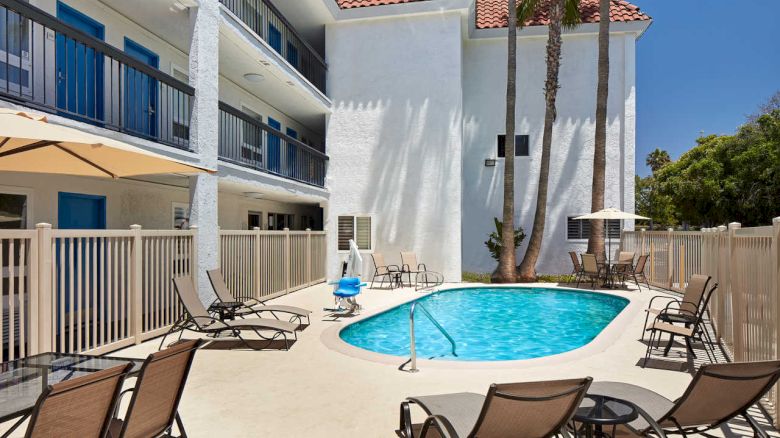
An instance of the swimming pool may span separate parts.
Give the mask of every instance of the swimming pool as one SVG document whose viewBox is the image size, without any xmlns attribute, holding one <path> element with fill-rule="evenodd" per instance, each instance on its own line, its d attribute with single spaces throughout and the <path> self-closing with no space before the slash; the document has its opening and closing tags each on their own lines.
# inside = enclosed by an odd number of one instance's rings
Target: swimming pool
<svg viewBox="0 0 780 438">
<path fill-rule="evenodd" d="M 457 357 L 452 356 L 450 343 L 419 310 L 415 310 L 415 332 L 418 358 L 466 361 L 499 361 L 537 358 L 565 352 L 581 347 L 595 338 L 630 302 L 626 299 L 611 295 L 575 290 L 529 287 L 478 287 L 435 292 L 418 300 L 454 339 L 457 349 Z M 383 354 L 409 357 L 409 312 L 411 303 L 407 303 L 347 326 L 339 334 L 342 340 L 357 347 Z"/>
</svg>

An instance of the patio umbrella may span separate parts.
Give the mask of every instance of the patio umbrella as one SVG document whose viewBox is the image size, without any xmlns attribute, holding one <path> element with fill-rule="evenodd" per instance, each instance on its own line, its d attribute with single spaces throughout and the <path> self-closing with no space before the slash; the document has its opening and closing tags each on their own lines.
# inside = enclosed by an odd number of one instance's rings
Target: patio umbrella
<svg viewBox="0 0 780 438">
<path fill-rule="evenodd" d="M 609 247 L 607 254 L 608 260 L 608 265 L 611 261 L 611 239 L 608 238 L 607 220 L 647 220 L 649 218 L 631 213 L 625 212 L 615 208 L 608 208 L 574 218 L 577 220 L 582 220 L 601 219 L 605 221 L 605 235 L 606 235 Z"/>
<path fill-rule="evenodd" d="M 118 178 L 132 176 L 173 173 L 188 174 L 213 171 L 145 150 L 120 141 L 80 131 L 76 129 L 50 123 L 45 116 L 6 109 L 0 109 L 0 171 L 28 172 Z"/>
</svg>

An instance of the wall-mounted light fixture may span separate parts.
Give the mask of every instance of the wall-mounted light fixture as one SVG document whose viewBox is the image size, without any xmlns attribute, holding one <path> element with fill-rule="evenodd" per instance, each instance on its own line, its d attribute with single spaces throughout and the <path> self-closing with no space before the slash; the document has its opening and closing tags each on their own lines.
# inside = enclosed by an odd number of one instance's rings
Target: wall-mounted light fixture
<svg viewBox="0 0 780 438">
<path fill-rule="evenodd" d="M 495 167 L 496 165 L 496 161 L 498 161 L 494 158 L 486 158 L 484 162 L 485 167 Z"/>
</svg>

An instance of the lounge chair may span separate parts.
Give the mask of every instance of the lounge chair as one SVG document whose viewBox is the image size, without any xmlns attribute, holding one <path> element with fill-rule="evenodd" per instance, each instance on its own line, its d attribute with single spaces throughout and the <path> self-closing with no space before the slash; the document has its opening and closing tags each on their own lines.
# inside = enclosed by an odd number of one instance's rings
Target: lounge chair
<svg viewBox="0 0 780 438">
<path fill-rule="evenodd" d="M 267 305 L 262 301 L 256 299 L 242 300 L 237 299 L 229 290 L 222 274 L 219 269 L 207 271 L 210 282 L 216 294 L 219 301 L 232 303 L 237 302 L 242 303 L 243 307 L 239 308 L 236 312 L 236 316 L 243 317 L 247 315 L 253 315 L 261 318 L 261 312 L 269 312 L 277 319 L 279 319 L 276 313 L 285 313 L 293 316 L 288 320 L 299 325 L 303 323 L 303 319 L 305 316 L 307 326 L 310 322 L 310 316 L 312 311 L 298 307 L 282 305 Z"/>
<path fill-rule="evenodd" d="M 739 416 L 744 418 L 759 438 L 769 437 L 748 413 L 748 409 L 760 400 L 775 384 L 780 376 L 780 361 L 766 361 L 764 362 L 751 362 L 702 365 L 681 397 L 672 401 L 650 390 L 631 384 L 615 382 L 594 382 L 588 391 L 589 394 L 605 395 L 629 401 L 648 413 L 668 433 L 685 434 L 699 434 L 718 427 Z M 648 422 L 640 418 L 623 427 L 622 432 L 639 435 L 646 435 L 651 431 Z"/>
<path fill-rule="evenodd" d="M 132 394 L 124 419 L 120 419 L 115 415 L 110 427 L 110 437 L 118 438 L 169 437 L 175 421 L 180 437 L 187 437 L 181 418 L 178 413 L 178 407 L 194 356 L 203 340 L 188 340 L 177 344 L 165 350 L 149 355 L 142 366 L 134 387 L 120 393 L 120 399 L 127 394 Z"/>
<path fill-rule="evenodd" d="M 572 262 L 573 268 L 571 275 L 571 281 L 568 283 L 574 283 L 578 281 L 580 276 L 582 273 L 582 265 L 580 261 L 579 257 L 575 251 L 569 251 L 568 255 L 569 254 Z"/>
<path fill-rule="evenodd" d="M 264 318 L 241 319 L 233 321 L 229 320 L 221 320 L 211 317 L 196 293 L 195 287 L 190 277 L 177 277 L 173 279 L 174 287 L 184 308 L 184 312 L 180 318 L 163 337 L 160 344 L 160 350 L 167 336 L 179 330 L 179 340 L 185 329 L 204 334 L 215 335 L 227 334 L 237 338 L 244 346 L 258 351 L 266 347 L 256 348 L 241 335 L 241 331 L 253 331 L 263 340 L 267 341 L 264 346 L 269 346 L 281 336 L 284 340 L 286 350 L 289 350 L 289 341 L 288 334 L 294 335 L 296 341 L 298 325 L 290 322 Z M 275 333 L 272 337 L 265 337 L 260 331 L 271 331 Z"/>
<path fill-rule="evenodd" d="M 94 437 L 103 438 L 107 436 L 112 417 L 122 385 L 128 373 L 132 368 L 132 363 L 114 367 L 50 385 L 43 390 L 32 411 L 25 436 L 26 438 L 63 437 L 75 438 L 80 437 Z"/>
<path fill-rule="evenodd" d="M 579 287 L 580 282 L 585 278 L 590 279 L 591 286 L 594 290 L 596 283 L 602 278 L 602 265 L 599 264 L 595 255 L 591 254 L 582 254 L 582 272 L 577 281 L 576 286 Z"/>
<path fill-rule="evenodd" d="M 693 322 L 700 306 L 711 277 L 700 274 L 693 274 L 689 280 L 682 298 L 678 298 L 667 295 L 657 295 L 651 298 L 648 308 L 645 310 L 646 316 L 641 339 L 639 340 L 644 340 L 644 334 L 648 327 L 648 322 L 651 316 L 654 318 L 663 311 L 667 311 L 667 315 L 675 312 L 680 313 L 679 318 L 679 322 Z M 662 307 L 654 307 L 655 300 L 667 300 Z"/>
<path fill-rule="evenodd" d="M 641 292 L 641 285 L 640 281 L 643 280 L 647 286 L 648 289 L 650 289 L 649 281 L 644 272 L 648 255 L 640 255 L 637 259 L 637 261 L 633 268 L 628 271 L 623 273 L 623 283 L 627 277 L 631 277 Z"/>
<path fill-rule="evenodd" d="M 400 252 L 402 264 L 401 269 L 402 273 L 406 274 L 409 281 L 408 283 L 410 287 L 412 284 L 411 278 L 412 274 L 415 274 L 415 285 L 417 277 L 416 279 L 417 274 L 427 271 L 427 266 L 423 263 L 418 263 L 418 261 L 415 252 Z"/>
<path fill-rule="evenodd" d="M 386 264 L 384 257 L 381 253 L 375 253 L 377 252 L 371 254 L 372 260 L 374 264 L 375 271 L 371 281 L 371 287 L 373 290 L 375 279 L 380 277 L 380 289 L 383 285 L 386 278 L 387 279 L 391 288 L 395 285 L 396 279 L 396 275 L 401 272 L 401 268 L 397 265 L 390 265 Z"/>
<path fill-rule="evenodd" d="M 704 349 L 711 362 L 717 362 L 717 357 L 713 348 L 713 342 L 708 333 L 703 321 L 703 317 L 710 299 L 718 286 L 716 282 L 703 296 L 698 308 L 694 308 L 692 303 L 682 302 L 678 308 L 674 306 L 675 302 L 671 302 L 666 309 L 660 312 L 647 330 L 651 333 L 642 367 L 644 367 L 649 359 L 653 348 L 653 343 L 656 338 L 660 347 L 660 337 L 665 333 L 669 335 L 669 341 L 664 351 L 664 356 L 668 355 L 676 335 L 684 338 L 687 351 L 692 358 L 696 358 L 692 345 L 692 341 L 697 340 L 704 345 Z"/>
<path fill-rule="evenodd" d="M 395 432 L 403 438 L 448 437 L 479 437 L 483 438 L 512 436 L 535 437 L 549 437 L 561 431 L 569 421 L 582 400 L 592 380 L 588 378 L 554 381 L 499 384 L 491 385 L 486 396 L 474 393 L 459 393 L 418 397 L 411 397 L 401 403 L 400 416 L 400 428 Z M 429 415 L 422 424 L 413 424 L 411 419 L 410 404 L 417 404 Z"/>
</svg>

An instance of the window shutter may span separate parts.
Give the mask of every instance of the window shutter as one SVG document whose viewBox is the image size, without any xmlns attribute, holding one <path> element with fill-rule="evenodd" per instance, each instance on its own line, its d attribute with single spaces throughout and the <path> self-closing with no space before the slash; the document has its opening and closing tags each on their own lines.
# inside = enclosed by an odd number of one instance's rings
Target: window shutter
<svg viewBox="0 0 780 438">
<path fill-rule="evenodd" d="M 371 217 L 356 217 L 356 242 L 359 249 L 364 250 L 371 250 Z"/>
<path fill-rule="evenodd" d="M 353 238 L 354 234 L 354 216 L 338 216 L 338 250 L 349 250 L 349 240 Z"/>
<path fill-rule="evenodd" d="M 580 234 L 580 226 L 579 222 L 571 217 L 567 217 L 567 239 L 578 239 Z"/>
</svg>

